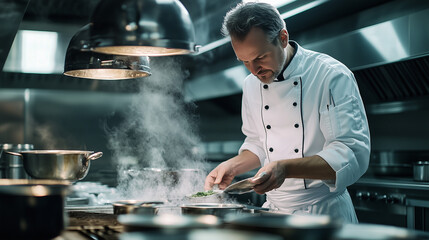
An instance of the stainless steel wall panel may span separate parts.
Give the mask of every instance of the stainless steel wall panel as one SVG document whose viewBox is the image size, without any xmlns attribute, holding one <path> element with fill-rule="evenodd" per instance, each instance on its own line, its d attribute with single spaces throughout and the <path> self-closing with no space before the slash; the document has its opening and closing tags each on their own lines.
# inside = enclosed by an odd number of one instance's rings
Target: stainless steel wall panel
<svg viewBox="0 0 429 240">
<path fill-rule="evenodd" d="M 420 12 L 414 14 L 410 16 L 409 28 L 410 28 L 410 55 L 419 55 L 423 52 L 429 53 L 429 43 L 428 45 L 429 39 L 429 8 Z"/>
<path fill-rule="evenodd" d="M 0 143 L 26 143 L 24 125 L 25 127 L 25 89 L 0 89 Z"/>
</svg>

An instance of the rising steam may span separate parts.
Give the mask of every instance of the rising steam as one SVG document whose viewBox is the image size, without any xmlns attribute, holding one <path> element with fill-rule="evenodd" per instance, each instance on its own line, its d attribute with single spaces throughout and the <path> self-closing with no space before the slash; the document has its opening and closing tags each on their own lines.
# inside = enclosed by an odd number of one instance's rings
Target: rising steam
<svg viewBox="0 0 429 240">
<path fill-rule="evenodd" d="M 191 193 L 202 190 L 206 173 L 204 160 L 202 154 L 197 150 L 200 139 L 198 135 L 196 119 L 193 113 L 195 106 L 184 101 L 183 90 L 183 82 L 187 73 L 181 69 L 181 65 L 177 58 L 163 58 L 151 59 L 152 76 L 141 80 L 140 91 L 133 100 L 132 105 L 126 110 L 124 120 L 118 127 L 109 130 L 109 147 L 111 148 L 118 165 L 118 189 L 123 192 L 124 197 L 143 200 L 158 200 L 179 198 Z M 147 168 L 157 168 L 169 171 L 158 172 Z M 179 169 L 199 169 L 199 171 L 185 171 Z"/>
</svg>

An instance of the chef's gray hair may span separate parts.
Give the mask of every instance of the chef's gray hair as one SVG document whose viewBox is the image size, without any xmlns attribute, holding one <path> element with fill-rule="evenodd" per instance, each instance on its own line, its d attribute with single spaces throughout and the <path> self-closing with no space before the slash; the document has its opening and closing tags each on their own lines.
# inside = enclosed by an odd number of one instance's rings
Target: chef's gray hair
<svg viewBox="0 0 429 240">
<path fill-rule="evenodd" d="M 263 30 L 267 36 L 268 40 L 274 44 L 276 44 L 280 31 L 287 27 L 279 12 L 275 7 L 266 3 L 248 2 L 246 3 L 240 3 L 234 8 L 227 13 L 224 19 L 221 31 L 224 36 L 231 36 L 242 41 L 253 27 L 257 27 Z"/>
</svg>

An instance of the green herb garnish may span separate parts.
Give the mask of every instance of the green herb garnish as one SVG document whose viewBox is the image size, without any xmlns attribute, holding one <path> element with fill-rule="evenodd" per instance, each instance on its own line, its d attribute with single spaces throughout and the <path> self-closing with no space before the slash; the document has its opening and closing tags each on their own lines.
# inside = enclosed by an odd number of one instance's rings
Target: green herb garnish
<svg viewBox="0 0 429 240">
<path fill-rule="evenodd" d="M 213 190 L 209 190 L 209 191 L 202 192 L 198 192 L 190 196 L 193 197 L 200 197 L 209 196 L 214 194 Z"/>
</svg>

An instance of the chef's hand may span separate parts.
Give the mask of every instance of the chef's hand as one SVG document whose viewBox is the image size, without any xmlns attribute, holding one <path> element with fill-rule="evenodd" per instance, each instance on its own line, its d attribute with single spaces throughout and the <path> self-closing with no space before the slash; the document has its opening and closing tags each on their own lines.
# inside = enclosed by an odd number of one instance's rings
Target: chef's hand
<svg viewBox="0 0 429 240">
<path fill-rule="evenodd" d="M 231 167 L 229 162 L 227 161 L 220 164 L 214 169 L 209 173 L 205 180 L 205 187 L 204 185 L 205 190 L 210 190 L 212 189 L 214 184 L 218 184 L 219 188 L 220 189 L 224 189 L 229 185 L 230 185 L 235 175 L 233 175 L 232 167 Z"/>
<path fill-rule="evenodd" d="M 277 162 L 272 162 L 261 168 L 255 176 L 251 181 L 258 184 L 254 186 L 254 191 L 259 194 L 263 194 L 274 189 L 278 188 L 282 185 L 285 180 L 286 176 L 286 172 L 285 170 L 284 163 L 280 161 L 275 161 Z M 265 171 L 265 175 L 262 177 L 257 178 L 259 177 L 258 176 Z"/>
</svg>

